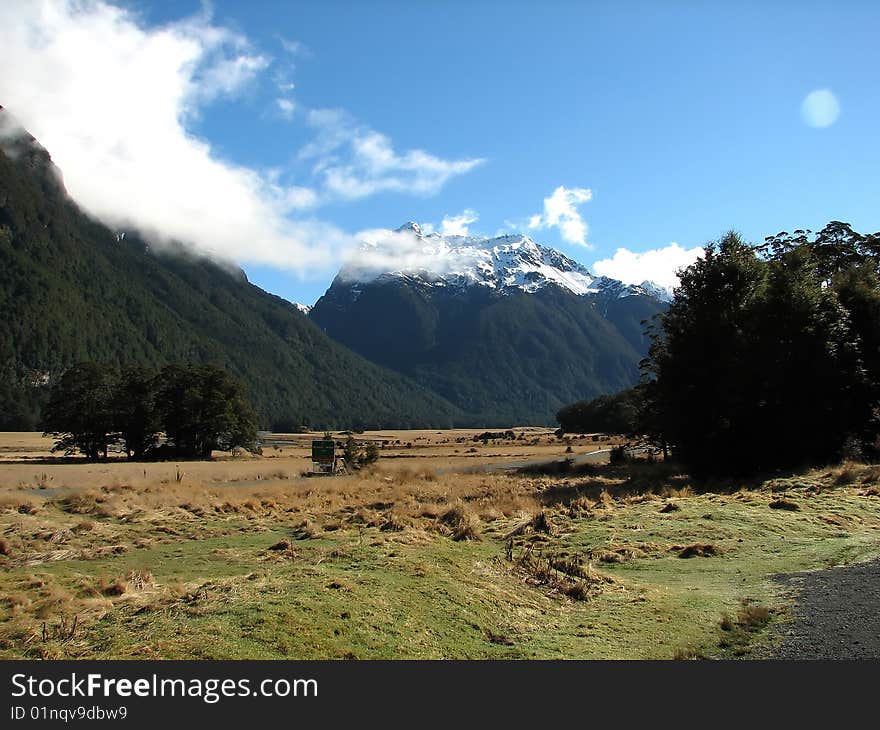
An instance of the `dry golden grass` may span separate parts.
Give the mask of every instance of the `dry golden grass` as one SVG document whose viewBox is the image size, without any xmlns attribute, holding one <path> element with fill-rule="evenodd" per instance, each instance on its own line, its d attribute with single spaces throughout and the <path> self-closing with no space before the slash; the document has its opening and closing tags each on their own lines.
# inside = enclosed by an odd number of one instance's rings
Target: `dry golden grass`
<svg viewBox="0 0 880 730">
<path fill-rule="evenodd" d="M 739 555 L 743 550 L 757 550 L 763 538 L 735 539 L 757 519 L 779 530 L 811 529 L 817 534 L 868 533 L 874 525 L 845 500 L 836 503 L 833 492 L 857 496 L 871 509 L 880 483 L 880 468 L 853 464 L 773 480 L 761 489 L 732 482 L 718 485 L 714 493 L 667 464 L 575 469 L 562 474 L 485 471 L 485 465 L 561 458 L 570 445 L 575 456 L 606 445 L 587 438 L 561 441 L 546 429 L 517 429 L 523 438 L 485 443 L 472 441 L 475 431 L 357 433 L 356 438 L 384 438 L 379 462 L 357 473 L 333 478 L 305 478 L 312 434 L 291 435 L 280 448 L 266 448 L 263 457 L 220 457 L 210 462 L 130 464 L 122 460 L 94 463 L 13 461 L 0 450 L 0 569 L 4 569 L 0 650 L 6 656 L 91 656 L 95 646 L 83 634 L 114 630 L 115 621 L 155 621 L 167 630 L 160 641 L 144 634 L 130 656 L 183 656 L 168 628 L 192 620 L 228 621 L 234 634 L 237 618 L 225 608 L 253 604 L 255 617 L 264 608 L 262 591 L 270 588 L 293 602 L 307 584 L 316 606 L 337 605 L 347 612 L 362 604 L 379 613 L 392 610 L 370 586 L 390 580 L 395 597 L 412 601 L 408 616 L 433 607 L 422 591 L 438 589 L 438 597 L 473 581 L 479 590 L 461 592 L 454 605 L 486 612 L 483 629 L 488 644 L 513 648 L 528 632 L 514 620 L 496 627 L 497 607 L 515 604 L 524 615 L 546 598 L 537 626 L 590 608 L 599 601 L 610 611 L 642 601 L 631 576 L 644 575 L 647 585 L 667 572 L 705 581 L 734 560 L 745 571 L 756 563 Z M 769 502 L 796 499 L 798 513 L 767 509 Z M 36 450 L 41 442 L 29 436 L 9 445 Z M 446 616 L 443 612 L 422 616 L 427 627 Z M 437 582 L 452 568 L 458 571 L 450 583 Z M 714 559 L 676 561 L 676 554 Z M 576 636 L 577 624 L 558 636 Z M 634 615 L 632 626 L 644 626 L 643 617 Z M 109 612 L 117 619 L 100 623 Z M 712 602 L 714 618 L 722 611 Z"/>
<path fill-rule="evenodd" d="M 183 473 L 182 484 L 249 484 L 297 480 L 311 469 L 311 440 L 323 437 L 322 433 L 294 434 L 271 434 L 269 444 L 263 447 L 263 456 L 237 455 L 215 451 L 213 461 L 130 463 L 120 454 L 112 454 L 108 462 L 88 463 L 63 458 L 63 454 L 51 452 L 54 440 L 36 433 L 1 432 L 0 437 L 0 484 L 34 490 L 121 484 L 176 483 L 179 471 Z M 473 441 L 473 436 L 483 433 L 481 429 L 378 431 L 353 434 L 357 440 L 380 443 L 380 456 L 387 471 L 420 472 L 430 478 L 432 473 L 483 467 L 487 463 L 562 458 L 570 445 L 575 456 L 606 447 L 615 440 L 592 441 L 592 436 L 557 438 L 550 428 L 525 427 L 512 429 L 518 436 L 512 440 Z M 347 432 L 336 432 L 332 435 L 339 443 L 347 439 Z"/>
</svg>

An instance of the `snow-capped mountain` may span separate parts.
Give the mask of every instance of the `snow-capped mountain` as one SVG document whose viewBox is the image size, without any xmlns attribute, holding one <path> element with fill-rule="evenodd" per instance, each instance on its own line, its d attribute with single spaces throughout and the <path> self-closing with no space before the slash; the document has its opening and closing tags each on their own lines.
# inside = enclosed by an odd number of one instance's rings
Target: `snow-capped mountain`
<svg viewBox="0 0 880 730">
<path fill-rule="evenodd" d="M 363 284 L 391 278 L 412 279 L 436 287 L 460 288 L 470 286 L 481 286 L 505 294 L 517 290 L 533 293 L 553 284 L 576 295 L 600 294 L 622 297 L 641 295 L 651 296 L 665 302 L 670 300 L 669 292 L 649 281 L 638 285 L 628 285 L 611 278 L 593 276 L 587 268 L 559 251 L 539 244 L 526 235 L 518 234 L 488 238 L 456 235 L 444 236 L 435 232 L 425 233 L 417 223 L 408 222 L 396 230 L 391 236 L 367 241 L 340 272 L 339 280 L 350 285 L 353 298 L 358 296 Z"/>
<path fill-rule="evenodd" d="M 552 423 L 555 412 L 565 404 L 631 386 L 639 379 L 639 364 L 649 345 L 643 323 L 666 308 L 665 292 L 649 286 L 631 286 L 610 278 L 593 276 L 588 269 L 563 254 L 520 234 L 481 239 L 473 236 L 446 236 L 424 231 L 411 222 L 393 232 L 376 232 L 346 265 L 307 315 L 329 335 L 369 360 L 396 371 L 439 394 L 472 416 L 475 423 L 495 426 L 517 423 Z"/>
<path fill-rule="evenodd" d="M 312 305 L 307 305 L 296 301 L 293 305 L 298 311 L 307 316 L 312 309 Z"/>
</svg>

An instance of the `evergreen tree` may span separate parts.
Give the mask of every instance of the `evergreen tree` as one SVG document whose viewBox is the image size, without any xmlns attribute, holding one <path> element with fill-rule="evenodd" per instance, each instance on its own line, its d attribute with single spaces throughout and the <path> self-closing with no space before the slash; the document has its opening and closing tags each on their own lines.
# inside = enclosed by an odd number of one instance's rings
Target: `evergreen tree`
<svg viewBox="0 0 880 730">
<path fill-rule="evenodd" d="M 189 367 L 166 366 L 157 377 L 157 397 L 161 422 L 167 438 L 180 456 L 210 458 L 213 449 L 230 450 L 240 447 L 252 451 L 256 450 L 256 418 L 250 405 L 245 398 L 241 386 L 225 371 L 213 365 L 197 365 Z"/>
<path fill-rule="evenodd" d="M 122 371 L 113 394 L 113 410 L 114 428 L 119 435 L 128 456 L 136 460 L 142 459 L 147 451 L 157 445 L 160 428 L 159 416 L 155 401 L 156 372 L 137 366 L 126 366 Z"/>
<path fill-rule="evenodd" d="M 380 452 L 379 447 L 375 441 L 371 441 L 366 446 L 362 460 L 362 464 L 366 465 L 374 463 L 380 458 Z"/>
<path fill-rule="evenodd" d="M 466 415 L 450 403 L 392 372 L 373 365 L 332 341 L 288 302 L 249 283 L 244 273 L 196 256 L 176 242 L 153 248 L 132 229 L 123 237 L 80 210 L 66 194 L 47 152 L 27 134 L 0 135 L 0 320 L 0 428 L 29 429 L 39 423 L 51 383 L 76 362 L 135 363 L 152 369 L 173 363 L 206 362 L 220 364 L 246 385 L 263 425 L 311 423 L 315 427 L 344 428 L 356 420 L 390 425 L 443 426 Z"/>
<path fill-rule="evenodd" d="M 581 401 L 568 405 L 558 411 L 556 417 L 562 431 L 570 433 L 601 433 L 634 434 L 640 430 L 640 404 L 644 398 L 644 385 L 641 384 L 633 388 L 625 390 L 613 395 L 603 395 L 589 401 Z"/>
<path fill-rule="evenodd" d="M 343 452 L 343 459 L 347 470 L 353 471 L 359 468 L 360 462 L 360 448 L 353 436 L 348 436 L 345 442 Z"/>
<path fill-rule="evenodd" d="M 745 431 L 742 427 L 748 420 L 748 405 L 754 395 L 754 386 L 748 382 L 748 365 L 752 343 L 742 323 L 751 321 L 756 304 L 765 287 L 765 271 L 755 252 L 734 232 L 730 232 L 717 243 L 708 245 L 705 255 L 682 273 L 674 301 L 661 319 L 662 329 L 656 333 L 644 368 L 657 379 L 654 391 L 660 437 L 672 444 L 679 459 L 698 468 L 713 464 L 742 448 Z"/>
<path fill-rule="evenodd" d="M 45 435 L 56 436 L 56 442 L 53 451 L 62 450 L 68 455 L 80 450 L 89 460 L 96 460 L 107 455 L 109 445 L 115 441 L 113 413 L 111 403 L 115 384 L 113 371 L 96 363 L 86 362 L 75 365 L 67 370 L 54 387 L 44 413 L 42 425 Z"/>
<path fill-rule="evenodd" d="M 641 410 L 656 439 L 671 442 L 675 455 L 697 472 L 745 472 L 832 460 L 854 439 L 868 448 L 877 437 L 880 290 L 877 285 L 877 237 L 856 235 L 847 225 L 835 221 L 813 238 L 805 231 L 777 234 L 759 248 L 752 248 L 733 232 L 707 248 L 705 257 L 683 271 L 673 304 L 662 317 L 643 370 L 654 380 L 645 387 L 650 400 Z"/>
<path fill-rule="evenodd" d="M 209 458 L 214 449 L 229 451 L 239 447 L 258 452 L 255 415 L 240 386 L 225 370 L 212 366 L 168 366 L 158 374 L 136 366 L 125 367 L 121 374 L 110 368 L 93 363 L 82 363 L 69 369 L 52 388 L 43 425 L 46 433 L 57 437 L 55 450 L 63 449 L 68 454 L 80 451 L 90 459 L 106 458 L 109 446 L 120 441 L 130 458 L 139 459 L 154 455 L 160 432 L 164 431 L 172 451 L 179 457 Z"/>
</svg>

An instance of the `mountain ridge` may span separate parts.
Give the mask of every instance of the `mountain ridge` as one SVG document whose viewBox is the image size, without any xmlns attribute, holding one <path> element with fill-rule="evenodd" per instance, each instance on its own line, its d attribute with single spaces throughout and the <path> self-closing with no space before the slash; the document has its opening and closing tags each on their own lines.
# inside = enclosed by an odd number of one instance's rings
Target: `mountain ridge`
<svg viewBox="0 0 880 730">
<path fill-rule="evenodd" d="M 367 242 L 342 269 L 308 314 L 327 334 L 368 359 L 414 379 L 466 411 L 477 414 L 487 427 L 510 423 L 551 424 L 557 410 L 568 403 L 631 387 L 639 378 L 639 364 L 649 346 L 642 324 L 667 306 L 648 288 L 629 285 L 606 277 L 594 277 L 587 268 L 554 249 L 539 245 L 523 234 L 488 238 L 426 234 L 411 221 L 384 238 Z"/>
<path fill-rule="evenodd" d="M 577 295 L 597 294 L 619 296 L 649 295 L 666 302 L 670 301 L 669 292 L 653 282 L 645 281 L 638 285 L 627 284 L 609 277 L 593 275 L 588 268 L 556 249 L 539 244 L 526 234 L 506 234 L 492 237 L 459 235 L 443 235 L 433 231 L 426 233 L 418 223 L 409 221 L 388 234 L 364 241 L 359 249 L 340 270 L 337 279 L 356 289 L 358 285 L 388 278 L 416 278 L 435 286 L 463 287 L 476 285 L 498 290 L 502 294 L 517 290 L 533 293 L 552 283 Z"/>
<path fill-rule="evenodd" d="M 315 427 L 446 427 L 464 422 L 468 416 L 436 394 L 402 376 L 368 361 L 330 339 L 292 304 L 249 283 L 242 270 L 189 254 L 184 246 L 154 248 L 136 233 L 115 231 L 86 215 L 68 195 L 48 152 L 33 137 L 13 124 L 5 110 L 0 111 L 0 284 L 0 414 L 0 430 L 28 430 L 36 428 L 49 385 L 69 366 L 84 360 L 155 367 L 170 363 L 209 362 L 226 368 L 243 382 L 265 425 L 284 430 L 304 425 Z"/>
</svg>

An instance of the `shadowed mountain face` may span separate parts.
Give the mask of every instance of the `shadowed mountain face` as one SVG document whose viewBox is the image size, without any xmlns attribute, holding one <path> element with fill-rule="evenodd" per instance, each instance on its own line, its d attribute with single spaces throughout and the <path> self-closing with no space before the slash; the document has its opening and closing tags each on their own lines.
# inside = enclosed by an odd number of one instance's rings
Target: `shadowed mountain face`
<svg viewBox="0 0 880 730">
<path fill-rule="evenodd" d="M 630 387 L 638 380 L 638 365 L 648 349 L 642 323 L 666 307 L 662 294 L 647 284 L 635 288 L 604 277 L 592 277 L 588 270 L 554 250 L 543 247 L 520 235 L 489 239 L 426 235 L 409 223 L 397 231 L 424 245 L 425 254 L 416 270 L 379 272 L 353 267 L 345 268 L 308 314 L 327 334 L 374 362 L 407 375 L 470 413 L 487 426 L 521 423 L 549 424 L 561 405 Z"/>
<path fill-rule="evenodd" d="M 156 253 L 133 232 L 118 233 L 88 217 L 69 199 L 46 150 L 24 131 L 12 132 L 12 122 L 0 106 L 0 396 L 0 430 L 35 428 L 48 385 L 71 364 L 85 360 L 160 366 L 167 363 L 210 362 L 227 368 L 244 383 L 265 427 L 290 428 L 304 423 L 316 427 L 382 427 L 451 426 L 465 419 L 460 410 L 423 387 L 363 359 L 329 338 L 293 305 L 250 284 L 241 270 L 187 255 L 179 245 Z"/>
</svg>

